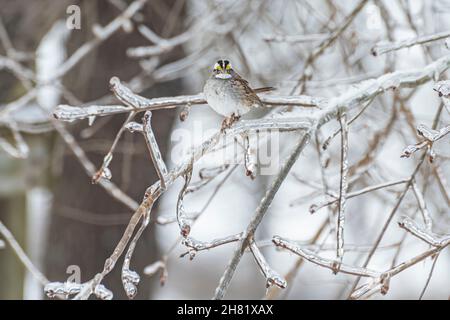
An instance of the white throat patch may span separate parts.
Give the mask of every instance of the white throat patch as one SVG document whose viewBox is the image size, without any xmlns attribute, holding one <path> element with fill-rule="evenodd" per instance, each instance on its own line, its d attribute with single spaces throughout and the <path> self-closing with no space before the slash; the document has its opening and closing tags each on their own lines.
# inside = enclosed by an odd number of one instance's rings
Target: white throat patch
<svg viewBox="0 0 450 320">
<path fill-rule="evenodd" d="M 223 73 L 219 73 L 215 75 L 215 78 L 222 79 L 228 79 L 232 78 L 232 75 L 231 74 Z"/>
</svg>

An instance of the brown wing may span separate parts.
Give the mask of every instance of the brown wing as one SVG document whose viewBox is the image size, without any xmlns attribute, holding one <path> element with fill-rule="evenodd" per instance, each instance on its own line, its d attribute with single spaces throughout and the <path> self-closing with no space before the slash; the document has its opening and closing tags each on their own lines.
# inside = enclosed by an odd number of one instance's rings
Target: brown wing
<svg viewBox="0 0 450 320">
<path fill-rule="evenodd" d="M 256 93 L 250 86 L 248 81 L 244 79 L 238 74 L 234 72 L 232 81 L 238 82 L 237 83 L 237 84 L 240 89 L 241 87 L 242 95 L 245 95 L 246 99 L 247 100 L 248 100 L 250 105 L 258 104 L 262 106 L 263 105 Z"/>
</svg>

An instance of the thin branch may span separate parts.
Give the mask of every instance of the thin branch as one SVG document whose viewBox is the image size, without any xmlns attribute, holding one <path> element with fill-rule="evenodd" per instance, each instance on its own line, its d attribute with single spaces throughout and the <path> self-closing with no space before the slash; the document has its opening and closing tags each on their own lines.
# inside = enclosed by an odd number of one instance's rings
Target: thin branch
<svg viewBox="0 0 450 320">
<path fill-rule="evenodd" d="M 377 43 L 371 50 L 371 52 L 374 56 L 378 56 L 390 52 L 405 48 L 408 48 L 416 45 L 420 45 L 435 41 L 441 40 L 450 37 L 450 31 L 446 31 L 430 35 L 422 36 L 410 39 L 408 39 L 396 42 L 387 42 L 385 41 Z"/>
<path fill-rule="evenodd" d="M 144 116 L 143 121 L 143 131 L 146 143 L 150 153 L 151 157 L 153 163 L 161 183 L 161 188 L 166 189 L 166 184 L 165 180 L 168 173 L 167 168 L 164 162 L 151 126 L 151 115 L 152 115 L 151 111 L 147 111 Z"/>
<path fill-rule="evenodd" d="M 266 287 L 271 287 L 269 286 L 275 285 L 281 288 L 286 288 L 287 284 L 285 279 L 281 276 L 269 266 L 264 257 L 260 251 L 255 241 L 252 239 L 249 246 L 254 258 L 266 280 Z"/>
<path fill-rule="evenodd" d="M 422 240 L 435 247 L 442 248 L 450 244 L 450 235 L 440 236 L 433 234 L 426 228 L 421 227 L 408 217 L 404 216 L 398 223 L 400 227 L 404 229 L 416 237 Z"/>
<path fill-rule="evenodd" d="M 28 271 L 44 286 L 49 283 L 49 281 L 44 274 L 40 271 L 38 269 L 31 261 L 8 228 L 0 221 L 0 233 L 5 241 L 10 245 L 13 251 Z"/>
<path fill-rule="evenodd" d="M 344 251 L 344 227 L 345 219 L 346 199 L 346 195 L 348 187 L 348 161 L 347 157 L 348 151 L 348 127 L 347 118 L 345 113 L 341 113 L 339 119 L 340 124 L 341 128 L 341 154 L 340 175 L 341 173 L 340 181 L 340 185 L 339 196 L 338 200 L 339 206 L 337 221 L 337 251 L 336 253 L 339 264 L 342 262 Z M 335 271 L 339 270 L 339 266 L 336 266 Z"/>
<path fill-rule="evenodd" d="M 432 221 L 431 216 L 427 208 L 424 196 L 418 187 L 416 182 L 414 180 L 412 183 L 412 189 L 417 200 L 418 205 L 423 216 L 424 222 L 426 226 L 427 230 L 431 231 L 432 227 Z"/>
<path fill-rule="evenodd" d="M 331 270 L 335 273 L 336 265 L 336 261 L 330 260 L 319 256 L 310 250 L 304 249 L 286 239 L 282 238 L 278 236 L 274 236 L 272 240 L 274 244 L 278 247 L 287 249 L 292 252 L 313 263 Z M 380 276 L 381 273 L 366 268 L 356 267 L 351 266 L 341 263 L 339 271 L 346 274 L 357 275 L 364 277 L 371 277 L 375 278 Z"/>
<path fill-rule="evenodd" d="M 382 183 L 364 188 L 356 191 L 351 192 L 347 194 L 347 199 L 348 199 L 374 191 L 392 186 L 406 183 L 410 180 L 408 179 L 404 179 L 400 180 L 390 181 L 388 182 Z M 309 210 L 311 214 L 315 213 L 316 212 L 320 209 L 322 208 L 336 203 L 339 200 L 336 198 L 331 200 L 316 204 L 311 205 Z"/>
</svg>

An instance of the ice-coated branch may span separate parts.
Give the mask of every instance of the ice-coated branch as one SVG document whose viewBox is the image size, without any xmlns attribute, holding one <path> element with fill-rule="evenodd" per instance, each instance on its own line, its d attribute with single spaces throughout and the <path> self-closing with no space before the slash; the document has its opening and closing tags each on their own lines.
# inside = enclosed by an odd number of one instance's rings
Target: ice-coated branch
<svg viewBox="0 0 450 320">
<path fill-rule="evenodd" d="M 15 254 L 30 273 L 43 285 L 49 284 L 49 281 L 43 273 L 34 265 L 20 245 L 15 238 L 9 229 L 4 225 L 2 221 L 0 221 L 0 234 L 3 238 L 9 245 L 12 249 Z M 4 247 L 4 242 L 0 239 L 0 248 Z"/>
<path fill-rule="evenodd" d="M 197 251 L 202 251 L 207 250 L 226 244 L 240 240 L 242 236 L 242 232 L 237 234 L 231 235 L 226 237 L 212 240 L 206 242 L 197 240 L 191 237 L 187 237 L 182 240 L 183 245 L 184 245 L 190 249 L 189 251 L 181 255 L 181 257 L 186 256 L 184 255 L 189 254 L 191 261 L 194 257 Z"/>
<path fill-rule="evenodd" d="M 435 247 L 442 248 L 450 244 L 450 235 L 440 236 L 434 234 L 426 227 L 424 228 L 418 225 L 415 221 L 408 217 L 404 215 L 398 222 L 399 226 L 418 238 L 422 240 Z"/>
<path fill-rule="evenodd" d="M 347 157 L 348 153 L 348 126 L 346 112 L 342 112 L 339 117 L 339 121 L 341 129 L 341 153 L 340 176 L 340 182 L 338 203 L 339 205 L 337 221 L 337 250 L 336 255 L 340 265 L 343 259 L 344 251 L 344 227 L 345 219 L 346 201 L 348 185 L 348 161 Z M 338 264 L 335 268 L 336 272 L 340 269 Z"/>
<path fill-rule="evenodd" d="M 90 118 L 91 117 L 104 116 L 134 111 L 138 112 L 147 110 L 151 111 L 161 109 L 169 109 L 179 107 L 199 105 L 206 104 L 203 94 L 169 97 L 164 97 L 148 99 L 134 93 L 120 81 L 117 77 L 112 77 L 110 83 L 111 89 L 118 99 L 126 105 L 108 105 L 102 106 L 100 105 L 80 106 L 58 105 L 53 113 L 54 117 L 59 120 L 66 121 L 72 121 Z M 298 96 L 290 96 L 268 95 L 266 94 L 259 97 L 266 105 L 279 106 L 287 105 L 318 108 L 326 103 L 326 99 L 318 97 L 314 97 L 302 95 Z"/>
<path fill-rule="evenodd" d="M 394 51 L 405 48 L 408 48 L 417 45 L 421 45 L 427 43 L 444 39 L 450 37 L 450 31 L 446 31 L 430 35 L 422 36 L 410 39 L 402 40 L 403 41 L 393 42 L 383 41 L 376 44 L 371 50 L 371 51 L 374 56 L 378 56 L 389 52 Z"/>
<path fill-rule="evenodd" d="M 80 284 L 73 282 L 63 282 L 65 283 L 57 282 L 53 282 L 47 284 L 44 289 L 45 293 L 49 298 L 53 298 L 68 299 L 83 292 L 91 285 L 91 282 Z M 98 298 L 102 300 L 111 300 L 113 297 L 113 293 L 101 284 L 98 284 L 93 291 L 93 294 Z"/>
<path fill-rule="evenodd" d="M 425 225 L 426 225 L 427 230 L 431 231 L 432 229 L 432 221 L 431 216 L 428 210 L 423 194 L 417 185 L 416 181 L 412 181 L 412 189 L 417 200 L 418 205 L 420 210 L 422 213 Z"/>
<path fill-rule="evenodd" d="M 428 147 L 430 156 L 430 162 L 433 162 L 434 158 L 433 143 L 450 133 L 450 125 L 444 127 L 439 130 L 432 129 L 423 124 L 419 124 L 416 129 L 418 134 L 425 139 L 413 145 L 409 145 L 402 151 L 401 157 L 405 157 L 407 158 L 417 151 L 425 147 Z M 447 106 L 449 102 L 450 92 L 450 81 L 444 80 L 436 83 L 433 88 L 439 95 L 443 100 L 444 104 Z"/>
<path fill-rule="evenodd" d="M 441 80 L 443 81 L 439 81 L 434 85 L 433 90 L 437 92 L 439 92 L 438 93 L 440 97 L 449 98 L 450 96 L 450 80 Z"/>
<path fill-rule="evenodd" d="M 270 267 L 259 249 L 254 239 L 252 239 L 249 246 L 254 258 L 266 280 L 266 287 L 271 287 L 269 286 L 275 285 L 281 288 L 286 288 L 287 284 L 285 279 Z"/>
<path fill-rule="evenodd" d="M 154 134 L 151 125 L 151 118 L 152 114 L 151 111 L 146 111 L 143 120 L 143 132 L 146 143 L 148 148 L 155 168 L 161 184 L 161 188 L 166 189 L 166 177 L 168 173 L 166 165 L 163 159 L 160 151 Z"/>
<path fill-rule="evenodd" d="M 264 37 L 264 40 L 268 42 L 276 42 L 297 43 L 312 42 L 317 41 L 321 41 L 328 37 L 329 35 L 325 33 L 321 33 L 323 34 L 313 34 L 291 35 L 268 35 Z"/>
<path fill-rule="evenodd" d="M 444 127 L 439 130 L 434 130 L 422 124 L 417 126 L 417 130 L 418 134 L 424 138 L 424 140 L 416 144 L 407 146 L 403 151 L 401 155 L 402 158 L 409 158 L 412 154 L 421 149 L 425 147 L 429 147 L 431 151 L 433 143 L 439 140 L 445 136 L 450 133 L 450 125 Z M 433 156 L 431 153 L 430 157 L 431 163 L 433 160 Z"/>
<path fill-rule="evenodd" d="M 278 236 L 274 236 L 272 240 L 274 244 L 278 247 L 284 248 L 292 252 L 313 263 L 331 270 L 335 273 L 336 265 L 336 261 L 330 260 L 319 256 L 313 252 L 307 249 L 303 249 L 296 244 L 288 240 Z M 358 275 L 364 277 L 370 277 L 375 278 L 381 275 L 379 272 L 365 268 L 351 266 L 341 263 L 339 271 L 343 273 L 354 275 Z"/>
<path fill-rule="evenodd" d="M 372 99 L 365 103 L 365 105 L 360 109 L 356 115 L 351 118 L 348 122 L 348 126 L 350 126 L 355 120 L 361 116 L 364 112 L 370 105 L 373 101 L 375 97 L 372 98 Z M 334 131 L 332 135 L 331 135 L 323 142 L 322 147 L 323 150 L 326 150 L 331 142 L 332 139 L 338 135 L 341 131 L 342 130 L 340 126 L 339 127 L 339 128 Z"/>
<path fill-rule="evenodd" d="M 189 168 L 183 175 L 185 181 L 183 186 L 179 194 L 177 202 L 177 213 L 176 211 L 177 220 L 180 230 L 181 234 L 183 237 L 187 237 L 191 231 L 191 227 L 188 221 L 184 206 L 184 196 L 186 195 L 188 188 L 192 175 L 192 168 Z"/>
<path fill-rule="evenodd" d="M 141 236 L 143 232 L 148 225 L 150 221 L 150 215 L 152 208 L 153 204 L 151 203 L 145 210 L 141 219 L 142 220 L 140 228 L 137 231 L 130 243 L 126 254 L 124 260 L 122 267 L 121 277 L 123 286 L 125 291 L 127 295 L 130 299 L 134 298 L 137 293 L 137 285 L 139 284 L 140 278 L 138 273 L 130 269 L 130 265 L 131 259 L 135 249 L 137 242 Z"/>
<path fill-rule="evenodd" d="M 347 199 L 349 199 L 364 194 L 381 189 L 395 185 L 407 183 L 410 179 L 403 179 L 401 180 L 390 181 L 388 182 L 382 183 L 364 188 L 356 191 L 350 192 L 347 195 Z M 309 210 L 311 214 L 315 213 L 322 208 L 336 203 L 339 200 L 336 198 L 331 200 L 318 203 L 310 206 Z"/>
</svg>

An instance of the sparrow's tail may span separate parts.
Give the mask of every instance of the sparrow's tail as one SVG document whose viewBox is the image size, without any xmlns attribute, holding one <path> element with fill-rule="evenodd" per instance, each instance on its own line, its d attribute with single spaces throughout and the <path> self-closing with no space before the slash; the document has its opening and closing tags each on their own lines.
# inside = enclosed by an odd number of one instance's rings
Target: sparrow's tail
<svg viewBox="0 0 450 320">
<path fill-rule="evenodd" d="M 264 87 L 260 88 L 254 89 L 254 92 L 257 93 L 267 92 L 272 91 L 277 89 L 274 87 Z"/>
</svg>

